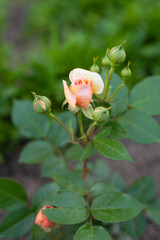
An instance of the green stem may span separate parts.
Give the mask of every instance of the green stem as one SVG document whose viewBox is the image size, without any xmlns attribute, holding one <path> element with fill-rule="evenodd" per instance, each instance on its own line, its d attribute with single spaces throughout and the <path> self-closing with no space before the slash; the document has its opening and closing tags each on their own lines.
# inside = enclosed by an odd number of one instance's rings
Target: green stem
<svg viewBox="0 0 160 240">
<path fill-rule="evenodd" d="M 99 99 L 102 103 L 102 99 L 100 94 L 96 94 L 97 99 Z"/>
<path fill-rule="evenodd" d="M 72 138 L 73 137 L 73 133 L 60 121 L 61 120 L 57 118 L 54 114 L 51 113 L 47 116 L 51 116 L 50 117 L 58 122 L 69 134 L 69 136 L 70 134 Z"/>
<path fill-rule="evenodd" d="M 105 77 L 105 83 L 104 96 L 105 96 L 107 86 L 108 82 L 108 78 L 109 68 L 106 68 Z"/>
<path fill-rule="evenodd" d="M 92 240 L 94 239 L 93 226 L 92 217 L 90 213 L 90 222 L 91 228 Z"/>
<path fill-rule="evenodd" d="M 83 126 L 82 118 L 81 111 L 78 111 L 77 116 L 78 116 L 79 130 L 80 128 L 81 137 L 83 137 L 84 139 L 85 135 L 85 134 Z"/>
<path fill-rule="evenodd" d="M 91 137 L 90 136 L 93 132 L 95 127 L 97 124 L 97 122 L 93 122 L 89 127 L 87 131 L 87 137 Z"/>
<path fill-rule="evenodd" d="M 124 86 L 125 82 L 124 80 L 119 87 L 117 89 L 107 100 L 107 102 L 110 102 L 111 100 L 122 87 Z"/>
<path fill-rule="evenodd" d="M 106 73 L 105 89 L 104 94 L 104 99 L 106 99 L 108 95 L 108 92 L 110 83 L 111 77 L 115 69 L 115 68 L 111 66 L 109 73 L 109 75 Z"/>
<path fill-rule="evenodd" d="M 86 158 L 83 162 L 83 168 L 82 177 L 85 187 L 85 195 L 86 201 L 88 205 L 88 209 L 90 210 L 89 201 L 89 194 L 87 186 L 87 175 L 88 171 L 87 164 L 87 160 Z"/>
</svg>

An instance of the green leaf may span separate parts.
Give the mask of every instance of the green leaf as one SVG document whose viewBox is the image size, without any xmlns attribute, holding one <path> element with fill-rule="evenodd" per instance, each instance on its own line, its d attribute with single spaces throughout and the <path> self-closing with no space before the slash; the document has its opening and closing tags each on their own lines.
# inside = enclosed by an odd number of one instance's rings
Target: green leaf
<svg viewBox="0 0 160 240">
<path fill-rule="evenodd" d="M 103 183 L 96 183 L 96 184 L 92 186 L 89 192 L 91 193 L 89 194 L 98 195 L 103 194 L 107 192 L 112 192 L 117 191 L 115 192 L 119 191 L 117 188 L 109 184 Z"/>
<path fill-rule="evenodd" d="M 160 78 L 159 76 L 155 76 L 153 77 L 149 77 L 138 83 L 132 90 L 130 96 L 130 106 L 137 109 L 141 110 L 147 113 L 152 115 L 156 115 L 160 114 L 160 109 L 159 105 L 160 99 Z"/>
<path fill-rule="evenodd" d="M 92 226 L 89 224 L 84 224 L 86 225 L 82 225 L 78 230 L 75 235 L 74 240 L 112 240 L 111 236 L 109 234 L 103 227 L 99 226 Z"/>
<path fill-rule="evenodd" d="M 135 218 L 131 220 L 127 221 L 124 223 L 122 223 L 122 226 L 126 233 L 130 236 L 135 240 L 139 240 L 141 236 L 142 236 L 146 229 L 146 221 L 143 215 L 141 214 L 139 215 Z"/>
<path fill-rule="evenodd" d="M 81 153 L 80 157 L 80 161 L 83 161 L 91 156 L 92 156 L 93 150 L 93 145 L 94 147 L 93 142 L 91 142 L 88 144 L 87 145 L 83 150 Z"/>
<path fill-rule="evenodd" d="M 128 220 L 135 217 L 137 215 L 138 215 L 145 206 L 138 202 L 137 200 L 126 194 L 118 192 L 109 192 L 96 197 L 94 200 L 91 207 L 91 212 L 94 217 L 98 220 L 100 220 L 106 222 L 120 222 Z"/>
<path fill-rule="evenodd" d="M 83 147 L 82 146 L 78 144 L 74 145 L 72 143 L 71 147 L 68 148 L 66 152 L 66 156 L 68 160 L 75 161 L 79 160 L 82 150 L 83 152 Z"/>
<path fill-rule="evenodd" d="M 0 238 L 13 238 L 21 236 L 27 233 L 32 227 L 34 223 L 35 215 L 35 213 L 34 213 L 27 208 L 20 208 L 18 209 L 13 211 L 6 216 L 3 220 L 0 225 Z"/>
<path fill-rule="evenodd" d="M 34 225 L 33 230 L 32 228 L 32 233 L 31 240 L 42 240 L 46 239 L 46 234 L 44 230 L 38 225 Z"/>
<path fill-rule="evenodd" d="M 21 184 L 17 182 L 14 180 L 7 178 L 0 178 L 0 208 L 7 211 L 11 211 L 15 209 L 26 205 L 27 203 L 27 195 L 24 189 Z"/>
<path fill-rule="evenodd" d="M 45 205 L 46 205 L 47 201 L 48 198 L 53 194 L 59 191 L 60 189 L 60 188 L 55 182 L 51 182 L 47 184 L 46 184 L 39 189 L 38 190 L 35 194 L 33 199 L 32 203 L 34 207 L 39 208 Z"/>
<path fill-rule="evenodd" d="M 65 188 L 69 190 L 71 190 L 76 191 L 83 195 L 85 192 L 85 188 L 84 183 L 80 175 L 77 174 L 69 171 L 62 171 L 60 172 L 54 173 L 52 177 L 53 177 L 53 179 L 61 186 L 59 187 Z"/>
<path fill-rule="evenodd" d="M 62 158 L 55 155 L 53 155 L 49 157 L 43 162 L 42 167 L 42 169 L 41 176 L 45 177 L 52 178 L 54 173 L 65 170 L 66 168 L 66 162 Z"/>
<path fill-rule="evenodd" d="M 110 127 L 111 127 L 111 129 L 109 133 L 109 137 L 111 138 L 118 139 L 122 139 L 127 138 L 126 130 L 123 126 L 123 125 L 118 122 L 110 122 L 105 126 Z"/>
<path fill-rule="evenodd" d="M 45 137 L 47 134 L 49 130 L 50 124 L 48 117 L 43 115 L 38 114 L 33 110 L 33 106 L 32 102 L 24 100 L 14 100 L 14 103 L 12 111 L 12 117 L 13 123 L 17 126 L 19 130 L 22 135 L 28 138 L 38 138 Z"/>
<path fill-rule="evenodd" d="M 93 163 L 91 169 L 91 171 L 94 176 L 96 180 L 97 181 L 101 181 L 105 180 L 109 177 L 110 173 L 110 169 L 108 164 L 107 163 L 106 159 L 97 158 L 99 159 Z"/>
<path fill-rule="evenodd" d="M 114 160 L 118 160 L 133 161 L 131 157 L 128 153 L 126 149 L 123 144 L 116 140 L 107 138 L 108 139 L 99 138 L 95 138 L 94 141 L 95 146 L 99 153 L 106 157 Z"/>
<path fill-rule="evenodd" d="M 41 140 L 36 140 L 27 144 L 23 149 L 20 155 L 20 157 L 19 162 L 23 163 L 27 163 L 34 164 L 39 163 L 45 160 L 50 156 L 53 155 L 53 147 L 49 142 Z"/>
<path fill-rule="evenodd" d="M 154 181 L 152 177 L 146 176 L 148 177 L 143 177 L 137 180 L 130 186 L 128 190 L 128 194 L 129 194 L 135 197 L 140 201 L 145 203 L 151 199 L 152 199 L 155 193 L 156 189 L 156 187 Z"/>
<path fill-rule="evenodd" d="M 54 206 L 57 206 L 57 208 L 51 209 L 46 209 L 43 211 L 47 218 L 54 222 L 61 224 L 76 224 L 84 221 L 88 218 L 89 214 L 88 208 L 86 202 L 82 196 L 75 192 L 68 191 L 64 190 L 65 191 L 60 191 L 60 192 L 56 194 L 51 196 L 50 200 L 50 204 Z"/>
<path fill-rule="evenodd" d="M 119 117 L 119 119 L 126 129 L 128 137 L 134 141 L 138 143 L 145 144 L 150 144 L 154 142 L 160 142 L 160 128 L 157 122 L 149 115 L 145 113 L 138 110 L 133 109 L 128 111 Z"/>
<path fill-rule="evenodd" d="M 55 121 L 53 121 L 53 123 L 50 129 L 49 134 L 48 136 L 51 141 L 60 147 L 66 146 L 68 139 L 70 139 L 70 135 Z M 69 128 L 70 122 L 71 120 L 72 126 L 74 133 L 76 133 L 77 127 L 77 120 L 75 115 L 68 111 L 69 112 L 63 112 L 58 114 L 57 117 L 65 124 L 67 128 Z"/>
<path fill-rule="evenodd" d="M 111 112 L 113 116 L 117 115 L 123 112 L 127 109 L 128 103 L 128 90 L 125 84 L 114 97 L 113 97 L 111 105 L 112 105 L 112 112 Z M 110 96 L 112 95 L 122 82 L 122 80 L 118 75 L 114 73 L 112 76 L 111 83 L 111 89 L 109 95 Z"/>
<path fill-rule="evenodd" d="M 100 131 L 94 138 L 94 139 L 99 138 L 107 137 L 108 136 L 110 132 L 112 127 L 108 127 L 104 126 L 106 127 Z"/>
<path fill-rule="evenodd" d="M 116 173 L 112 174 L 112 175 L 110 179 L 110 184 L 116 187 L 118 190 L 123 192 L 124 190 L 125 192 L 125 182 L 123 178 L 117 173 Z"/>
<path fill-rule="evenodd" d="M 146 213 L 149 218 L 158 225 L 160 226 L 160 199 L 156 199 L 152 200 L 149 204 L 149 205 L 146 210 Z"/>
</svg>

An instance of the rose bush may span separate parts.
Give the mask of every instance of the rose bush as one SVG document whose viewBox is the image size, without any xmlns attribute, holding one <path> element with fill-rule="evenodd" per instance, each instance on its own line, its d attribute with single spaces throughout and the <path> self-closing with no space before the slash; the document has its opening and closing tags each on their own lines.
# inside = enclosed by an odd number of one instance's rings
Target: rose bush
<svg viewBox="0 0 160 240">
<path fill-rule="evenodd" d="M 0 208 L 9 212 L 0 225 L 0 238 L 15 238 L 24 235 L 29 239 L 70 239 L 79 240 L 88 239 L 92 240 L 99 239 L 103 240 L 120 239 L 127 240 L 129 235 L 135 240 L 140 239 L 146 228 L 146 216 L 160 226 L 160 213 L 159 209 L 160 199 L 154 198 L 156 188 L 153 179 L 147 176 L 138 179 L 127 188 L 123 180 L 118 174 L 110 174 L 106 161 L 97 155 L 94 163 L 92 157 L 96 150 L 103 157 L 117 161 L 134 162 L 125 146 L 120 140 L 126 138 L 142 144 L 149 144 L 160 141 L 160 127 L 152 115 L 160 114 L 159 104 L 160 96 L 160 77 L 152 77 L 145 79 L 134 87 L 129 94 L 126 83 L 131 75 L 129 63 L 121 72 L 122 79 L 114 73 L 116 69 L 124 60 L 124 43 L 116 47 L 107 52 L 102 61 L 103 68 L 101 74 L 78 68 L 71 71 L 69 75 L 71 84 L 68 88 L 66 81 L 63 80 L 64 92 L 66 100 L 63 105 L 68 103 L 69 107 L 62 112 L 57 114 L 51 112 L 51 102 L 47 97 L 34 94 L 34 102 L 15 100 L 12 116 L 13 121 L 23 136 L 32 139 L 21 152 L 19 162 L 31 164 L 43 163 L 41 175 L 52 180 L 40 188 L 35 194 L 31 203 L 28 202 L 27 195 L 22 185 L 12 179 L 0 178 Z M 113 62 L 113 49 L 117 50 Z M 96 63 L 94 58 L 94 68 Z M 49 118 L 55 120 L 51 122 Z"/>
</svg>

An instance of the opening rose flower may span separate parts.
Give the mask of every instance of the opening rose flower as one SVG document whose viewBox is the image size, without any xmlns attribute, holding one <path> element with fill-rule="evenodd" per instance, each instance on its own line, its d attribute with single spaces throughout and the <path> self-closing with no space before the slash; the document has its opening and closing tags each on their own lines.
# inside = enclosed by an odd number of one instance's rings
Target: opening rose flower
<svg viewBox="0 0 160 240">
<path fill-rule="evenodd" d="M 79 106 L 86 109 L 92 99 L 93 93 L 98 94 L 102 93 L 103 89 L 104 89 L 104 85 L 103 81 L 101 77 L 98 73 L 78 68 L 77 68 L 73 70 L 72 70 L 69 75 L 69 78 L 71 82 L 71 84 L 68 88 L 67 82 L 63 80 L 64 92 L 66 99 L 68 103 L 71 108 L 76 108 L 76 106 Z"/>
<path fill-rule="evenodd" d="M 50 206 L 46 206 L 42 208 L 41 208 L 37 215 L 35 220 L 35 224 L 39 224 L 41 227 L 46 228 L 50 228 L 56 225 L 57 224 L 53 222 L 48 219 L 43 212 L 43 210 L 49 208 L 54 208 Z"/>
</svg>

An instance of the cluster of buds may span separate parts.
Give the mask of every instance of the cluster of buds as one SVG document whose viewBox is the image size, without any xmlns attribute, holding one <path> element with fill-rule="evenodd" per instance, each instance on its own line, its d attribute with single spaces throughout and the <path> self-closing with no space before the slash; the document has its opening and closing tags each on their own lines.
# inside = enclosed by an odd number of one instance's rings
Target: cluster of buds
<svg viewBox="0 0 160 240">
<path fill-rule="evenodd" d="M 51 228 L 55 226 L 57 224 L 53 222 L 48 219 L 43 212 L 44 209 L 50 209 L 54 208 L 50 206 L 46 206 L 42 208 L 41 208 L 38 213 L 35 219 L 35 224 L 37 224 L 41 226 L 45 231 L 49 231 L 50 229 Z"/>
<path fill-rule="evenodd" d="M 102 58 L 102 64 L 105 68 L 109 69 L 111 66 L 115 68 L 116 67 L 124 62 L 126 58 L 126 54 L 124 49 L 123 46 L 126 42 L 124 41 L 119 45 L 112 48 L 109 50 L 108 48 L 106 54 L 104 58 Z M 121 71 L 121 75 L 123 80 L 126 80 L 131 77 L 132 74 L 130 68 L 129 69 L 130 62 L 128 62 L 128 65 Z"/>
</svg>

